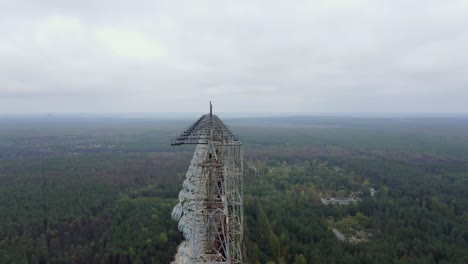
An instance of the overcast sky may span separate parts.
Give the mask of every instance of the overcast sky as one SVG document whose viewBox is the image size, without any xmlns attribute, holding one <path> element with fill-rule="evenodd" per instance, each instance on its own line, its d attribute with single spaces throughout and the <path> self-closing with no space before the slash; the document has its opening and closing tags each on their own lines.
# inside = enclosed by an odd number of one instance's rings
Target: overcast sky
<svg viewBox="0 0 468 264">
<path fill-rule="evenodd" d="M 82 0 L 78 1 L 50 0 L 0 0 L 0 113 L 41 112 L 204 112 L 210 100 L 214 101 L 215 110 L 223 112 L 468 112 L 468 0 L 455 1 L 425 0 L 416 1 L 406 0 L 379 1 L 375 0 L 281 1 L 225 1 L 221 0 L 161 1 Z"/>
</svg>

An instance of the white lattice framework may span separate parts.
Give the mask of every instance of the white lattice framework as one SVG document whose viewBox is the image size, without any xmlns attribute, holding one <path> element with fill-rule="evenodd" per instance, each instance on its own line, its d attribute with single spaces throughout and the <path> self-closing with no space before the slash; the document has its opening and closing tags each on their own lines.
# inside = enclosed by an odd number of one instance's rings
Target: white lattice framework
<svg viewBox="0 0 468 264">
<path fill-rule="evenodd" d="M 241 142 L 235 138 L 231 132 L 218 117 L 212 114 L 210 108 L 210 114 L 204 115 L 176 139 L 173 145 L 196 144 L 196 148 L 179 196 L 179 203 L 174 207 L 172 215 L 175 220 L 179 220 L 179 229 L 187 240 L 179 246 L 178 257 L 180 263 L 242 263 L 243 213 L 243 202 L 242 198 L 243 190 L 243 152 Z"/>
</svg>

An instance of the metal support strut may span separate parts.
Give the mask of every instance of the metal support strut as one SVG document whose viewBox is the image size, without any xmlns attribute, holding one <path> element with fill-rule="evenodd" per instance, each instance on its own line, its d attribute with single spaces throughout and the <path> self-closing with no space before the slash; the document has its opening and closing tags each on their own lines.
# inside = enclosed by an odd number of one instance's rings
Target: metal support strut
<svg viewBox="0 0 468 264">
<path fill-rule="evenodd" d="M 218 117 L 212 113 L 212 105 L 210 101 L 210 113 L 202 116 L 191 126 L 178 136 L 171 145 L 195 144 L 196 148 L 179 196 L 179 202 L 174 208 L 172 214 L 173 218 L 179 221 L 179 228 L 183 233 L 185 240 L 179 247 L 178 254 L 179 263 L 232 263 L 238 264 L 242 263 L 243 213 L 243 157 L 242 144 Z"/>
</svg>

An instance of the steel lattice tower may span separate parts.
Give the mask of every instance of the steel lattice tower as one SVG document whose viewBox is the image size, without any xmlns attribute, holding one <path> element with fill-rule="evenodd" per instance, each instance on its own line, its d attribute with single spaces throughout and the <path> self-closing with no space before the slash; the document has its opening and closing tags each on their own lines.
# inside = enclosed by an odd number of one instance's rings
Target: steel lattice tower
<svg viewBox="0 0 468 264">
<path fill-rule="evenodd" d="M 204 115 L 178 137 L 171 145 L 195 144 L 196 148 L 179 196 L 179 203 L 174 207 L 172 215 L 175 220 L 179 220 L 179 228 L 183 233 L 186 240 L 179 246 L 178 255 L 179 263 L 242 263 L 243 215 L 243 153 L 242 144 L 216 115 L 212 115 L 212 106 L 210 101 L 210 113 Z"/>
</svg>

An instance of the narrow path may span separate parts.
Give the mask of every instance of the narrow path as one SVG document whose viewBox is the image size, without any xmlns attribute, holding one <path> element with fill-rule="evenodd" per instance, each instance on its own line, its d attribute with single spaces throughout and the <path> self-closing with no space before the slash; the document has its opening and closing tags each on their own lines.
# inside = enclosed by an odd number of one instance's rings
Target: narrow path
<svg viewBox="0 0 468 264">
<path fill-rule="evenodd" d="M 334 228 L 332 228 L 333 233 L 334 233 L 338 240 L 342 241 L 346 241 L 346 238 L 341 232 Z"/>
</svg>

